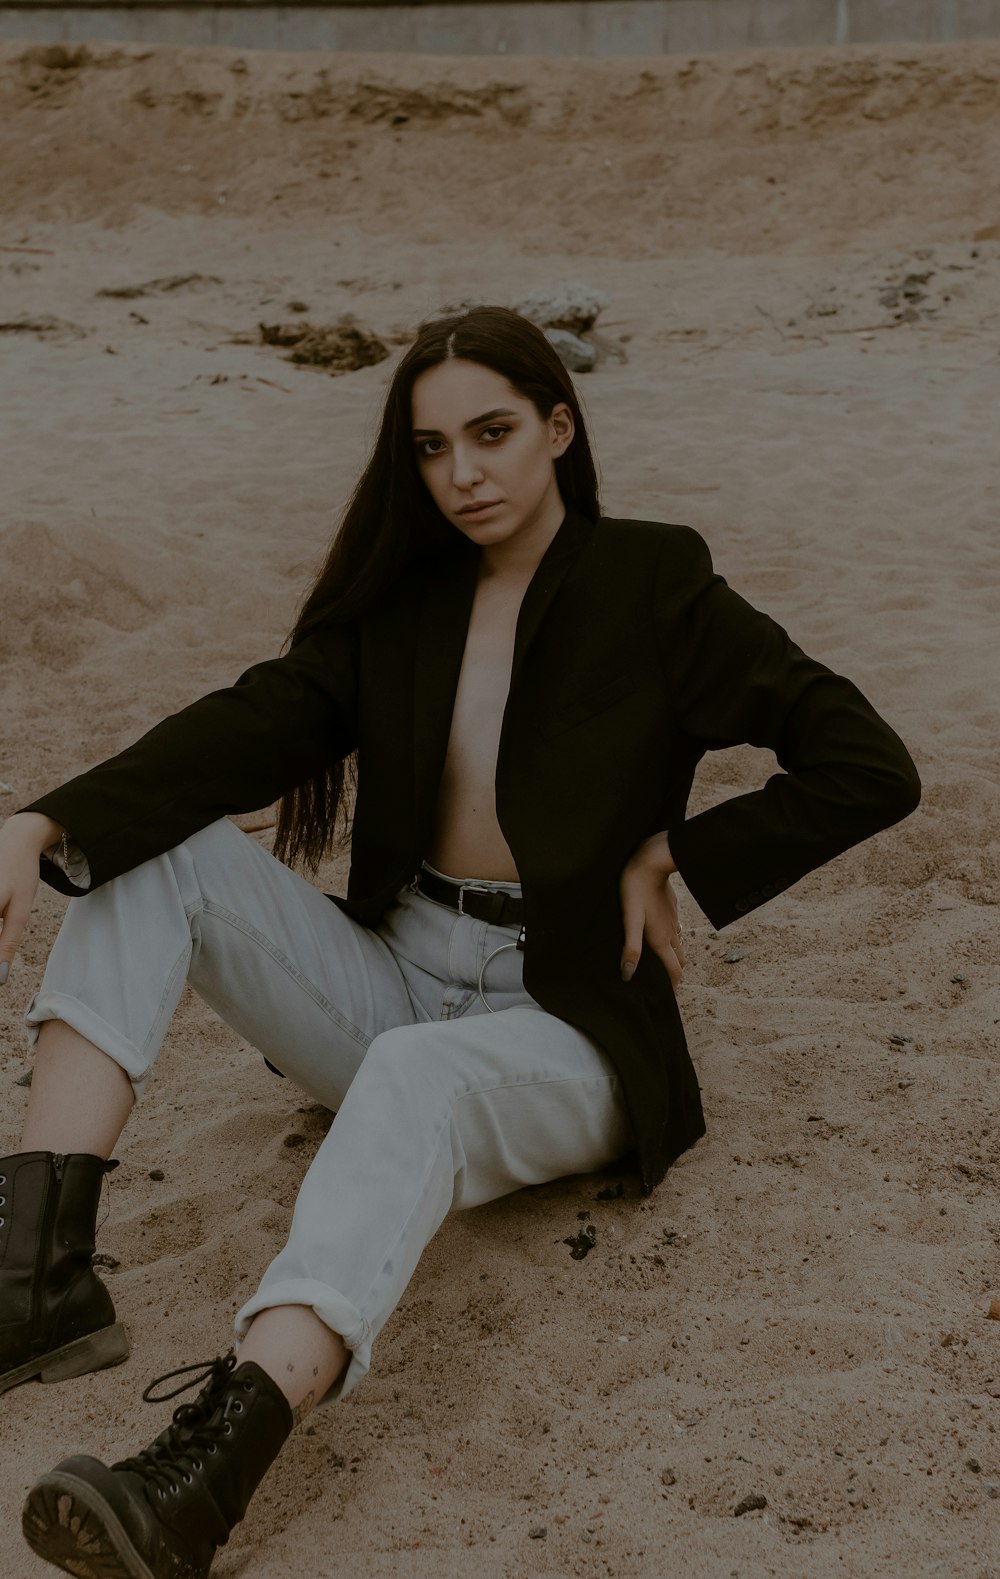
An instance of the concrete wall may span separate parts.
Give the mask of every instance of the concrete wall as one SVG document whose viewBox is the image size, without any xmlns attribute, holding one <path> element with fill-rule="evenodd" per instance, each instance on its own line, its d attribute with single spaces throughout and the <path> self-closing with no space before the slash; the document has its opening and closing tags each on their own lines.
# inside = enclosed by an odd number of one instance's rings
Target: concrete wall
<svg viewBox="0 0 1000 1579">
<path fill-rule="evenodd" d="M 779 46 L 888 42 L 927 42 L 1000 37 L 1000 0 L 485 0 L 481 3 L 372 4 L 369 0 L 348 0 L 344 3 L 279 4 L 248 0 L 186 5 L 152 0 L 86 0 L 69 6 L 64 0 L 25 0 L 12 6 L 0 0 L 0 38 L 42 42 L 103 40 L 221 45 L 278 50 L 395 51 L 436 54 L 651 55 Z"/>
</svg>

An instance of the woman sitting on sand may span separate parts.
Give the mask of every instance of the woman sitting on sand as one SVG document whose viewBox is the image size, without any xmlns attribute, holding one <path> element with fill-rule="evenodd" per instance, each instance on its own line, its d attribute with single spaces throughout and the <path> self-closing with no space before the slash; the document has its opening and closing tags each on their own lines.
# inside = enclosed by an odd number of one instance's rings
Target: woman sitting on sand
<svg viewBox="0 0 1000 1579">
<path fill-rule="evenodd" d="M 128 1343 L 91 1261 L 102 1177 L 187 980 L 228 1023 L 336 1118 L 304 1178 L 287 1242 L 236 1319 L 240 1351 L 196 1367 L 203 1387 L 148 1449 L 109 1468 L 86 1455 L 68 1458 L 29 1491 L 23 1526 L 32 1549 L 61 1569 L 95 1579 L 203 1577 L 297 1420 L 360 1382 L 376 1338 L 447 1212 L 633 1154 L 644 1194 L 705 1128 L 675 999 L 685 955 L 670 878 L 677 870 L 717 929 L 915 808 L 920 786 L 906 749 L 851 683 L 806 656 L 713 572 L 705 542 L 687 527 L 600 517 L 593 459 L 573 385 L 541 330 L 504 308 L 480 308 L 426 324 L 393 375 L 375 448 L 286 652 L 163 721 L 132 747 L 24 808 L 0 828 L 1 958 L 12 961 L 39 879 L 74 895 L 25 1020 L 37 1051 L 22 1152 L 0 1161 L 0 1386 L 68 1378 L 124 1359 Z M 226 819 L 281 799 L 275 855 L 315 868 L 331 846 L 353 760 L 358 772 L 348 898 L 334 902 Z M 772 749 L 785 772 L 686 821 L 685 804 L 702 754 L 743 741 Z"/>
</svg>

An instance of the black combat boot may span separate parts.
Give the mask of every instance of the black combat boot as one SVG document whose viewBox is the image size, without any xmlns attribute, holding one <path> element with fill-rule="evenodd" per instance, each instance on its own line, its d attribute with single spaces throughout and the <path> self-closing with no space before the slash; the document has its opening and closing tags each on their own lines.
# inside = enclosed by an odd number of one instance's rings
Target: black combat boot
<svg viewBox="0 0 1000 1579">
<path fill-rule="evenodd" d="M 288 1436 L 293 1423 L 292 1410 L 277 1384 L 252 1361 L 238 1365 L 232 1353 L 207 1365 L 185 1367 L 153 1382 L 142 1397 L 160 1403 L 210 1378 L 194 1403 L 177 1408 L 170 1424 L 147 1449 L 108 1468 L 94 1457 L 76 1456 L 64 1460 L 30 1490 L 24 1509 L 23 1530 L 29 1545 L 41 1557 L 66 1572 L 91 1579 L 205 1579 L 215 1553 L 243 1517 L 252 1494 Z M 201 1374 L 159 1399 L 151 1395 L 161 1382 L 196 1370 Z"/>
<path fill-rule="evenodd" d="M 104 1175 L 118 1165 L 92 1155 L 31 1152 L 0 1159 L 0 1392 L 33 1378 L 52 1383 L 120 1362 L 130 1349 L 124 1329 L 116 1320 L 111 1295 L 92 1268 L 100 1193 Z"/>
</svg>

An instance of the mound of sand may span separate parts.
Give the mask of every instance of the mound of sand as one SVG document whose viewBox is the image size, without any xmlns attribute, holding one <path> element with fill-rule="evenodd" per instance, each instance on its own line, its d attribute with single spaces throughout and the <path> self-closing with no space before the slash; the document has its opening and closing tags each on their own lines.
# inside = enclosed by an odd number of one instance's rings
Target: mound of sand
<svg viewBox="0 0 1000 1579">
<path fill-rule="evenodd" d="M 976 231 L 1000 225 L 996 181 L 1000 46 L 961 44 L 618 61 L 280 55 L 133 46 L 0 46 L 0 214 L 67 214 L 119 224 L 146 205 L 171 213 L 226 212 L 276 219 L 293 214 L 348 218 L 371 235 L 406 229 L 412 240 L 437 244 L 462 225 L 494 226 L 500 214 L 515 212 L 532 251 L 604 252 L 654 259 L 664 250 L 708 244 L 753 254 L 797 242 L 811 250 L 837 248 L 871 228 L 917 226 L 924 240 L 954 236 L 956 224 L 974 214 Z"/>
</svg>

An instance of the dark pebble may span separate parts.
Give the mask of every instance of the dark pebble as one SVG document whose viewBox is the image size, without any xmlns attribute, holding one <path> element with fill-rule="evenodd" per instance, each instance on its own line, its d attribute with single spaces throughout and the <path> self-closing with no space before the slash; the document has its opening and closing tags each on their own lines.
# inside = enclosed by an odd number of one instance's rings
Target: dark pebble
<svg viewBox="0 0 1000 1579">
<path fill-rule="evenodd" d="M 600 1201 L 606 1201 L 621 1198 L 624 1193 L 624 1186 L 623 1182 L 619 1181 L 615 1183 L 607 1186 L 598 1191 L 595 1198 Z"/>
<path fill-rule="evenodd" d="M 666 1468 L 661 1471 L 661 1483 L 666 1486 L 673 1486 L 676 1482 L 676 1476 L 672 1469 Z"/>
<path fill-rule="evenodd" d="M 979 1460 L 975 1458 L 969 1458 L 966 1462 L 966 1468 L 976 1474 L 981 1473 L 981 1464 Z"/>
<path fill-rule="evenodd" d="M 913 1038 L 901 1034 L 895 1033 L 890 1035 L 889 1039 L 891 1044 L 899 1046 L 912 1044 Z"/>
<path fill-rule="evenodd" d="M 30 1087 L 32 1082 L 33 1070 L 29 1068 L 27 1071 L 17 1078 L 15 1085 L 21 1087 Z"/>
<path fill-rule="evenodd" d="M 964 984 L 967 979 L 965 975 L 961 973 L 957 973 L 952 975 L 950 979 L 953 984 Z"/>
<path fill-rule="evenodd" d="M 743 1498 L 734 1509 L 734 1516 L 738 1517 L 748 1512 L 767 1508 L 767 1499 L 763 1495 L 755 1494 Z"/>
<path fill-rule="evenodd" d="M 724 957 L 724 962 L 728 964 L 734 964 L 740 962 L 745 958 L 745 953 L 734 950 L 727 953 Z"/>
<path fill-rule="evenodd" d="M 295 1149 L 306 1143 L 306 1136 L 299 1133 L 292 1133 L 284 1137 L 283 1144 L 286 1149 Z"/>
<path fill-rule="evenodd" d="M 565 1238 L 562 1242 L 570 1247 L 570 1251 L 572 1259 L 583 1259 L 596 1244 L 596 1229 L 593 1224 L 589 1224 L 575 1235 Z"/>
<path fill-rule="evenodd" d="M 154 1169 L 149 1171 L 148 1176 L 151 1180 L 158 1181 L 163 1181 L 165 1178 L 165 1174 L 163 1170 L 159 1169 Z"/>
<path fill-rule="evenodd" d="M 92 1265 L 106 1268 L 112 1270 L 117 1269 L 120 1265 L 119 1259 L 107 1253 L 100 1252 L 93 1255 L 92 1260 Z"/>
<path fill-rule="evenodd" d="M 295 300 L 287 303 L 287 311 L 294 313 L 305 313 L 310 310 L 309 305 L 301 301 Z"/>
<path fill-rule="evenodd" d="M 547 1535 L 547 1527 L 543 1525 L 539 1525 L 532 1527 L 529 1531 L 529 1538 L 534 1539 L 545 1539 Z"/>
</svg>

